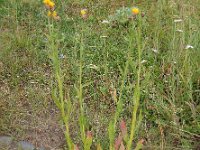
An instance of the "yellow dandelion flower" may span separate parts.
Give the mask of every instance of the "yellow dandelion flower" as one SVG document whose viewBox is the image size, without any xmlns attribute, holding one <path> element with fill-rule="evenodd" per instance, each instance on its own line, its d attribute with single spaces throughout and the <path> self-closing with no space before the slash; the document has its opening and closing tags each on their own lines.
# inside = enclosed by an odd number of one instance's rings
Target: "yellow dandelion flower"
<svg viewBox="0 0 200 150">
<path fill-rule="evenodd" d="M 45 0 L 42 2 L 46 5 L 50 4 L 48 3 L 52 1 L 48 0 Z"/>
<path fill-rule="evenodd" d="M 136 15 L 139 14 L 139 9 L 135 7 L 133 8 L 132 8 L 131 12 L 132 10 L 132 14 Z"/>
<path fill-rule="evenodd" d="M 50 8 L 53 8 L 55 5 L 55 3 L 51 1 L 47 4 Z"/>
<path fill-rule="evenodd" d="M 50 17 L 52 16 L 52 12 L 50 11 L 48 11 L 47 16 Z"/>
<path fill-rule="evenodd" d="M 52 17 L 57 17 L 57 12 L 55 11 L 52 12 Z"/>
<path fill-rule="evenodd" d="M 82 9 L 81 12 L 80 12 L 82 16 L 83 16 L 87 14 L 87 9 Z"/>
</svg>

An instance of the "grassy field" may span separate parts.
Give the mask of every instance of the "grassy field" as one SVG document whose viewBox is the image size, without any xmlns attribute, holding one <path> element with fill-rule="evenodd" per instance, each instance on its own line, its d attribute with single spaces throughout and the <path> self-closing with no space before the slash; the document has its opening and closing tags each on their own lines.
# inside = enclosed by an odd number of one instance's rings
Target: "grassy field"
<svg viewBox="0 0 200 150">
<path fill-rule="evenodd" d="M 165 149 L 170 150 L 200 150 L 200 144 L 200 20 L 200 0 L 194 0 L 133 0 L 104 0 L 98 1 L 82 0 L 54 0 L 56 15 L 48 17 L 47 12 L 52 10 L 44 6 L 42 0 L 0 0 L 0 135 L 12 136 L 17 140 L 26 140 L 38 147 L 44 146 L 46 150 L 61 149 L 73 149 L 74 143 L 81 149 L 87 150 L 86 145 L 88 144 L 91 150 L 117 150 L 115 141 L 127 130 L 120 144 L 122 149 L 131 150 L 141 146 L 145 150 Z M 130 11 L 133 7 L 137 7 L 140 13 L 134 14 Z M 121 125 L 126 122 L 126 127 Z"/>
</svg>

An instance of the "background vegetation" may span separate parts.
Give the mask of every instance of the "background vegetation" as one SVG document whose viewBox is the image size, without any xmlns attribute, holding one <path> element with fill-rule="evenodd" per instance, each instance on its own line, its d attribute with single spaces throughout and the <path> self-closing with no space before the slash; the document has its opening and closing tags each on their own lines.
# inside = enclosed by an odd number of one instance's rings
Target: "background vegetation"
<svg viewBox="0 0 200 150">
<path fill-rule="evenodd" d="M 86 130 L 92 131 L 93 141 L 91 149 L 95 149 L 97 143 L 101 143 L 102 149 L 108 149 L 109 145 L 108 125 L 116 111 L 117 99 L 121 99 L 123 105 L 118 121 L 125 119 L 129 132 L 133 108 L 135 104 L 133 98 L 137 83 L 138 68 L 141 68 L 140 75 L 140 102 L 133 145 L 142 139 L 144 144 L 143 149 L 200 149 L 200 40 L 200 33 L 199 29 L 200 9 L 199 0 L 179 0 L 125 1 L 118 0 L 86 1 L 70 0 L 66 1 L 56 0 L 56 9 L 61 20 L 54 21 L 54 32 L 51 36 L 56 45 L 63 77 L 63 91 L 64 99 L 70 99 L 72 105 L 69 120 L 70 134 L 74 143 L 81 145 L 78 119 L 80 115 L 79 95 L 77 89 L 80 84 L 80 60 L 82 67 L 81 79 L 82 87 L 82 108 L 87 120 L 85 126 Z M 38 147 L 42 145 L 48 149 L 65 148 L 65 143 L 61 116 L 52 98 L 52 90 L 56 85 L 53 60 L 49 57 L 52 42 L 49 38 L 49 21 L 45 7 L 41 0 L 0 0 L 0 107 L 0 122 L 0 135 L 9 135 L 14 137 L 18 140 L 28 140 Z M 125 15 L 123 7 L 130 8 L 137 5 L 143 17 L 130 19 Z M 89 11 L 87 19 L 81 18 L 80 11 L 85 8 Z M 138 44 L 142 51 L 141 60 L 138 64 L 139 57 Z M 139 28 L 141 35 L 137 34 Z M 106 24 L 104 20 L 109 20 Z"/>
</svg>

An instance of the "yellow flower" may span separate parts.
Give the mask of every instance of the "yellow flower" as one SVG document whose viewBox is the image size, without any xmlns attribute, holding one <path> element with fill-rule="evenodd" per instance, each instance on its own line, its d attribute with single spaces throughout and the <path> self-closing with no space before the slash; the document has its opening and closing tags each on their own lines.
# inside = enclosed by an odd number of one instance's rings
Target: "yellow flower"
<svg viewBox="0 0 200 150">
<path fill-rule="evenodd" d="M 48 5 L 51 9 L 52 8 L 55 6 L 55 3 L 51 1 L 48 3 Z"/>
<path fill-rule="evenodd" d="M 46 5 L 50 4 L 48 3 L 52 1 L 48 0 L 45 0 L 42 2 Z"/>
<path fill-rule="evenodd" d="M 47 15 L 50 17 L 57 17 L 57 12 L 55 11 L 51 12 L 53 11 L 48 11 Z"/>
<path fill-rule="evenodd" d="M 132 8 L 131 12 L 132 10 L 132 14 L 136 15 L 139 14 L 139 9 L 135 7 L 133 8 Z"/>
<path fill-rule="evenodd" d="M 55 4 L 55 3 L 50 0 L 44 0 L 43 2 L 46 6 L 47 7 L 51 8 L 50 9 L 54 8 Z"/>
<path fill-rule="evenodd" d="M 51 17 L 52 13 L 51 11 L 48 11 L 47 15 L 49 16 L 47 17 Z"/>
<path fill-rule="evenodd" d="M 83 16 L 87 14 L 87 9 L 82 9 L 81 12 L 80 12 L 82 16 Z"/>
<path fill-rule="evenodd" d="M 52 17 L 55 17 L 53 18 L 57 17 L 57 12 L 55 11 L 52 12 Z"/>
<path fill-rule="evenodd" d="M 58 16 L 56 11 L 54 11 L 55 3 L 53 1 L 49 0 L 43 0 L 43 2 L 45 5 L 48 11 L 47 14 L 48 17 L 51 17 L 56 20 L 60 20 L 60 17 Z"/>
</svg>

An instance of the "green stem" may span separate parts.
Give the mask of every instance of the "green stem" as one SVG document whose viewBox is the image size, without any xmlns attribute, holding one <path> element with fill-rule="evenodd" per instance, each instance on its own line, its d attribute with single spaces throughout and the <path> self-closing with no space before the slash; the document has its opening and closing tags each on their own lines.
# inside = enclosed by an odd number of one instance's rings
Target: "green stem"
<svg viewBox="0 0 200 150">
<path fill-rule="evenodd" d="M 80 111 L 81 115 L 80 113 L 81 116 L 80 117 L 81 120 L 80 127 L 82 142 L 85 143 L 85 138 L 86 140 L 85 135 L 85 121 L 84 116 L 83 101 L 83 95 L 82 97 L 83 90 L 82 79 L 82 75 L 83 59 L 83 39 L 81 39 L 80 55 L 80 60 L 79 75 L 79 95 L 78 93 L 79 97 Z"/>
<path fill-rule="evenodd" d="M 140 82 L 141 66 L 141 56 L 142 52 L 141 45 L 141 16 L 139 16 L 139 26 L 137 32 L 136 38 L 137 42 L 138 56 L 138 66 L 137 77 L 137 81 L 136 86 L 134 90 L 134 95 L 133 97 L 134 105 L 132 113 L 131 127 L 129 140 L 127 146 L 127 150 L 131 150 L 132 142 L 134 137 L 136 125 L 137 116 L 137 112 L 139 107 L 140 99 Z"/>
<path fill-rule="evenodd" d="M 54 27 L 53 23 L 51 23 L 50 19 L 48 20 L 50 36 L 49 37 L 49 42 L 51 43 L 50 47 L 52 55 L 51 55 L 53 63 L 53 67 L 57 84 L 58 88 L 58 97 L 60 105 L 60 110 L 62 119 L 65 126 L 65 135 L 66 141 L 68 145 L 69 150 L 72 150 L 73 145 L 72 142 L 71 137 L 70 139 L 69 128 L 68 117 L 66 117 L 70 115 L 68 114 L 66 114 L 65 111 L 64 101 L 63 92 L 63 84 L 62 73 L 61 69 L 60 62 L 58 55 L 58 49 L 54 40 Z"/>
</svg>

